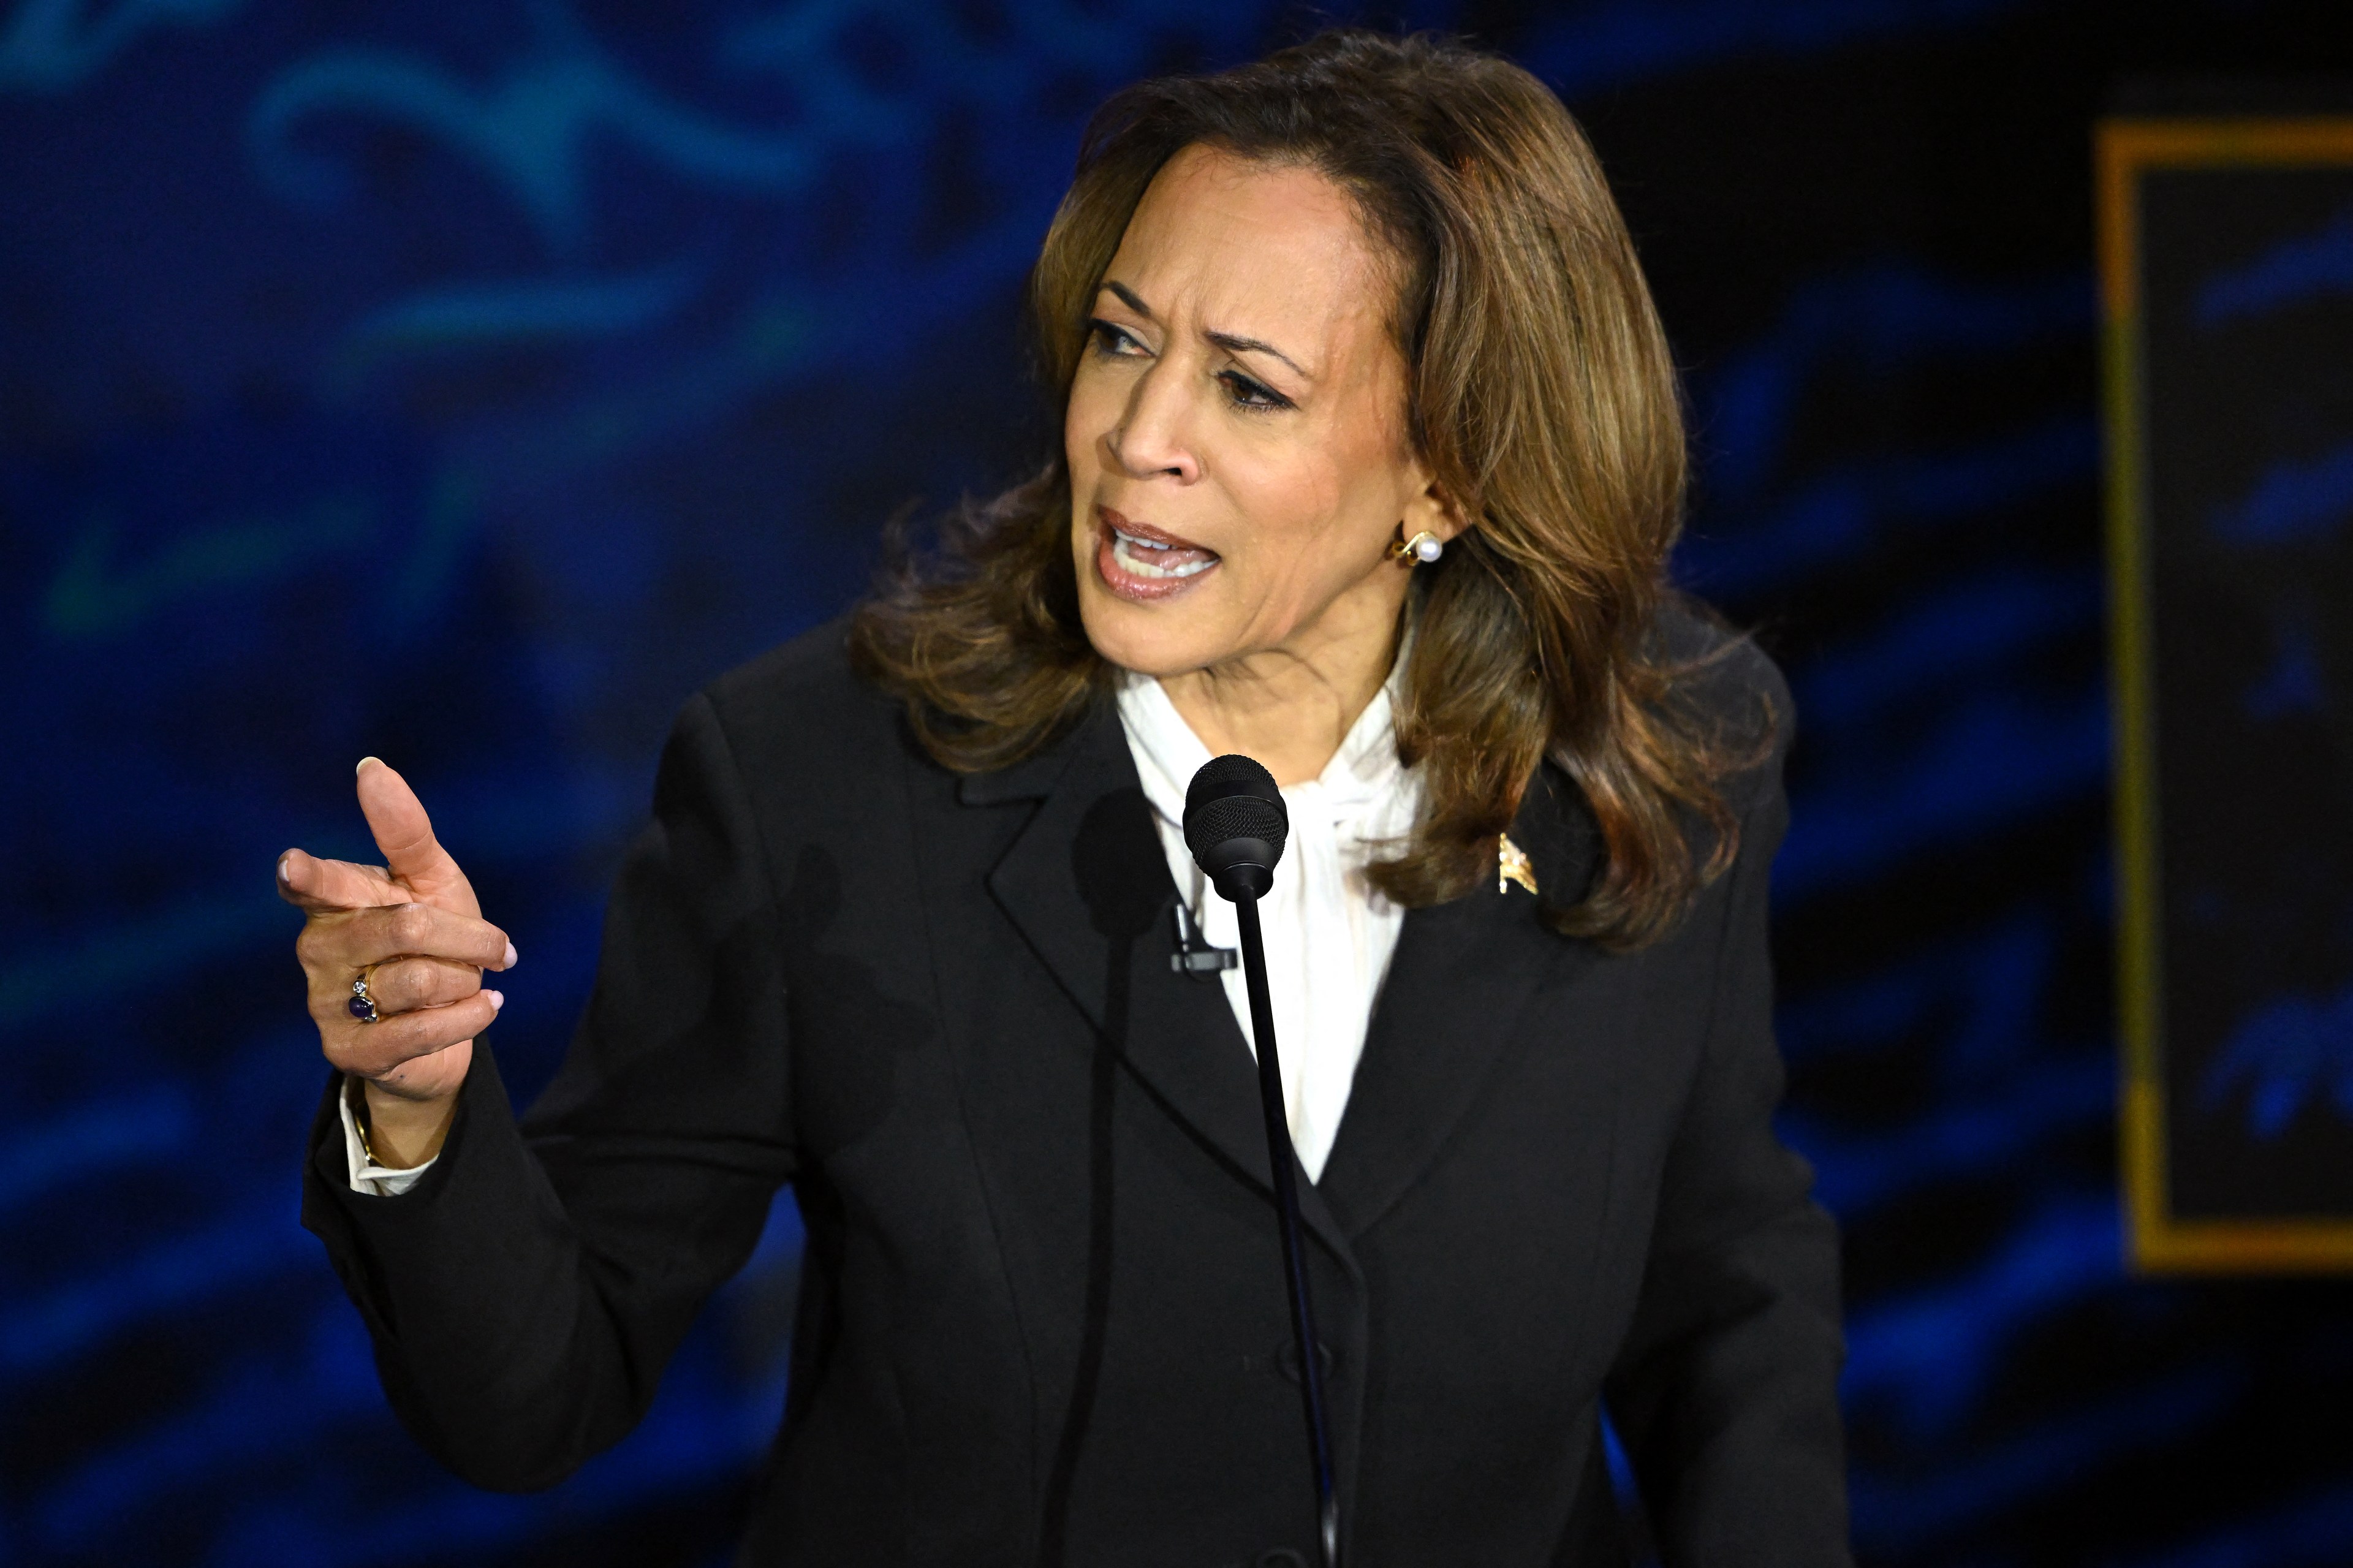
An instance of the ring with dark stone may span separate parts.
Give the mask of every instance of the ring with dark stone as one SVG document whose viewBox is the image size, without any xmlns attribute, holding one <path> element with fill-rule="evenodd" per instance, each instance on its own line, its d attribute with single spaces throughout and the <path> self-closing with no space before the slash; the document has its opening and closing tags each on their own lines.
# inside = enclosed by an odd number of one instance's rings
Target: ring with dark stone
<svg viewBox="0 0 2353 1568">
<path fill-rule="evenodd" d="M 368 994 L 369 976 L 364 973 L 353 982 L 353 994 L 347 1005 L 350 1014 L 361 1024 L 372 1024 L 379 1020 L 375 1002 Z"/>
</svg>

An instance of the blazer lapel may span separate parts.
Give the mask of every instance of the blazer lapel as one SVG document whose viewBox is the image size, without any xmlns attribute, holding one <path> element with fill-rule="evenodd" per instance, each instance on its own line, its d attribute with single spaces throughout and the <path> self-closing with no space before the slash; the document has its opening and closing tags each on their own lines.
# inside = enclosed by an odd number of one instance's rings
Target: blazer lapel
<svg viewBox="0 0 2353 1568">
<path fill-rule="evenodd" d="M 1252 1058 L 1220 985 L 1177 974 L 1168 965 L 1174 948 L 1170 910 L 1177 894 L 1114 707 L 1106 700 L 1059 747 L 1012 769 L 964 780 L 959 797 L 974 805 L 1041 796 L 1039 806 L 987 878 L 991 894 L 1066 992 L 1153 1096 L 1238 1175 L 1270 1192 L 1267 1147 Z M 1348 1257 L 1342 1232 L 1324 1202 L 1302 1178 L 1302 1212 L 1311 1229 L 1345 1261 Z"/>
<path fill-rule="evenodd" d="M 1538 898 L 1485 878 L 1463 899 L 1409 911 L 1368 1029 L 1366 1044 L 1320 1189 L 1345 1234 L 1359 1237 L 1409 1190 L 1435 1160 L 1504 1058 L 1532 1037 L 1525 1013 L 1544 983 L 1599 959 L 1590 944 L 1567 942 L 1542 922 Z M 1531 857 L 1546 903 L 1571 904 L 1580 896 L 1598 862 L 1590 815 L 1572 786 L 1547 766 L 1532 784 L 1510 835 Z"/>
</svg>

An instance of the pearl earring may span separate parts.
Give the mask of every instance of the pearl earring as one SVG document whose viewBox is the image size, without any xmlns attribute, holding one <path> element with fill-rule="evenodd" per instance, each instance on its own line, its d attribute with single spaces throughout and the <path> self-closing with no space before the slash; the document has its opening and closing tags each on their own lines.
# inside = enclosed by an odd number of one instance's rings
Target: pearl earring
<svg viewBox="0 0 2353 1568">
<path fill-rule="evenodd" d="M 1388 549 L 1392 558 L 1409 566 L 1418 563 L 1426 564 L 1435 563 L 1443 552 L 1444 543 L 1434 532 L 1426 530 L 1416 532 L 1411 538 L 1394 542 Z"/>
</svg>

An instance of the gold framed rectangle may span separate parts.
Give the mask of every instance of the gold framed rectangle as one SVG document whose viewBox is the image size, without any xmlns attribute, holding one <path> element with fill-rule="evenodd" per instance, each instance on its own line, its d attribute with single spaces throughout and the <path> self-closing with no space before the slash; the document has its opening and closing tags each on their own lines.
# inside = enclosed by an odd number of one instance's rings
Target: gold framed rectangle
<svg viewBox="0 0 2353 1568">
<path fill-rule="evenodd" d="M 2353 1270 L 2353 1220 L 2184 1220 L 2171 1213 L 2168 1187 L 2161 910 L 2148 489 L 2141 300 L 2140 181 L 2150 171 L 2231 167 L 2353 166 L 2353 117 L 2292 118 L 2118 118 L 2102 122 L 2096 140 L 2096 203 L 2103 310 L 2110 636 L 2116 749 L 2115 819 L 2119 875 L 2118 985 L 2122 1039 L 2120 1147 L 2127 1251 L 2132 1266 L 2145 1271 L 2265 1272 Z"/>
</svg>

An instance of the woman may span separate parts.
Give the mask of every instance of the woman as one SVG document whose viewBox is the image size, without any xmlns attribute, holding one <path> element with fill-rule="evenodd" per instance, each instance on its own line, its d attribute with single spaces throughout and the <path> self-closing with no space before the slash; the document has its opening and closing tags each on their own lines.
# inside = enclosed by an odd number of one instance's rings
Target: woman
<svg viewBox="0 0 2353 1568">
<path fill-rule="evenodd" d="M 566 1067 L 520 1128 L 478 1037 L 501 1003 L 480 977 L 515 961 L 395 773 L 364 762 L 357 787 L 388 869 L 284 857 L 280 885 L 310 915 L 300 946 L 335 1082 L 317 1126 L 304 1207 L 375 1334 L 387 1394 L 422 1442 L 484 1486 L 545 1486 L 629 1427 L 701 1300 L 749 1255 L 776 1188 L 790 1183 L 808 1236 L 786 1413 L 750 1522 L 745 1562 L 1227 1564 L 1311 1562 L 1314 1518 L 1249 1047 L 1215 953 L 1233 929 L 1174 834 L 1191 767 L 1217 752 L 1250 752 L 1286 787 L 1294 839 L 1265 914 L 1352 1563 L 1606 1563 L 1624 1555 L 1599 1434 L 1604 1401 L 1624 1436 L 1671 1563 L 1843 1561 L 1835 1234 L 1768 1124 L 1781 1077 L 1770 1035 L 1765 882 L 1781 826 L 1786 695 L 1770 665 L 1663 586 L 1684 466 L 1672 365 L 1622 224 L 1575 123 L 1533 77 L 1455 46 L 1342 32 L 1218 77 L 1144 83 L 1099 113 L 1033 276 L 1033 305 L 1064 416 L 1064 450 L 1036 480 L 960 519 L 853 615 L 717 681 L 682 712 L 612 902 L 596 988 Z"/>
</svg>

